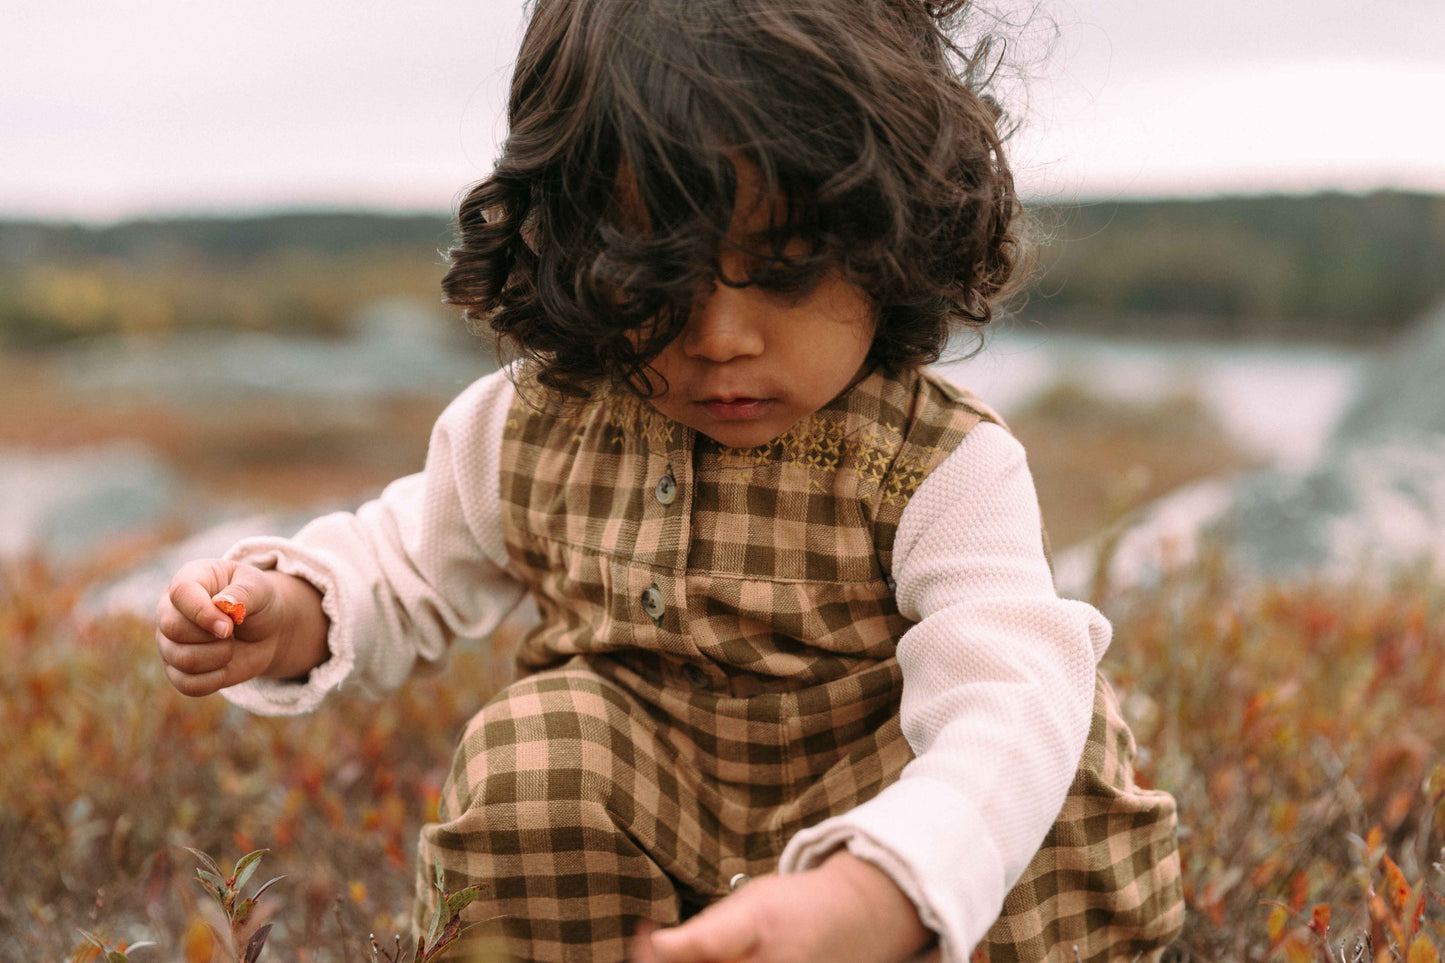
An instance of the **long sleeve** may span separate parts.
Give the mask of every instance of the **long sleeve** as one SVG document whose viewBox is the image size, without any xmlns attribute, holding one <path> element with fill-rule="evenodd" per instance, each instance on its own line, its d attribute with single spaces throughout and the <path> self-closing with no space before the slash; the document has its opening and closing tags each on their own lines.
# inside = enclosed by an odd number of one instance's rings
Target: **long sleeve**
<svg viewBox="0 0 1445 963">
<path fill-rule="evenodd" d="M 840 845 L 883 869 L 915 904 L 925 925 L 938 932 L 944 963 L 963 963 L 997 917 L 1007 893 L 1022 874 L 1057 817 L 1083 752 L 1092 710 L 1095 670 L 1112 636 L 1109 624 L 1092 606 L 1056 596 L 1042 545 L 1036 496 L 1022 447 L 1004 429 L 984 422 L 925 480 L 902 515 L 894 550 L 895 592 L 901 613 L 914 622 L 897 647 L 904 680 L 902 728 L 916 756 L 893 785 L 865 804 L 795 835 L 779 863 L 782 873 L 812 868 Z"/>
<path fill-rule="evenodd" d="M 257 678 L 222 691 L 229 700 L 253 712 L 273 715 L 302 713 L 314 709 L 330 691 L 344 687 L 374 699 L 396 688 L 415 671 L 440 671 L 453 640 L 486 638 L 523 596 L 523 586 L 507 573 L 498 492 L 501 442 L 513 389 L 503 371 L 472 384 L 447 407 L 433 428 L 424 470 L 391 483 L 378 497 L 352 512 L 337 512 L 315 519 L 290 539 L 250 538 L 233 545 L 225 557 L 305 578 L 322 593 L 322 608 L 330 622 L 327 639 L 330 655 L 303 683 Z"/>
</svg>

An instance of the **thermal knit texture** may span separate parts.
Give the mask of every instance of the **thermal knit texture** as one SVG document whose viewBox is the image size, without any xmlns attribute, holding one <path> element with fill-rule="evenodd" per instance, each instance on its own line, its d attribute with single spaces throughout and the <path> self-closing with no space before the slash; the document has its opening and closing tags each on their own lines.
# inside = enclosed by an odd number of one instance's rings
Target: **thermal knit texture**
<svg viewBox="0 0 1445 963">
<path fill-rule="evenodd" d="M 796 834 L 781 854 L 780 873 L 811 869 L 841 845 L 884 870 L 912 900 L 925 924 L 938 933 L 944 961 L 962 963 L 985 934 L 1059 813 L 1084 748 L 1092 713 L 1096 667 L 1110 641 L 1110 625 L 1091 605 L 1056 597 L 1043 549 L 1037 500 L 1022 447 L 1001 426 L 979 423 L 924 481 L 902 512 L 892 555 L 898 610 L 912 623 L 896 648 L 904 680 L 901 722 L 915 757 L 895 784 L 850 811 Z M 502 437 L 514 389 L 503 372 L 475 382 L 450 405 L 436 423 L 423 472 L 396 481 L 356 511 L 319 517 L 291 539 L 253 538 L 237 543 L 226 557 L 305 578 L 322 592 L 331 656 L 303 682 L 256 679 L 224 691 L 227 698 L 254 713 L 277 715 L 310 712 L 334 689 L 379 698 L 417 672 L 440 671 L 452 641 L 484 639 L 524 596 L 522 585 L 508 573 L 498 489 Z"/>
</svg>

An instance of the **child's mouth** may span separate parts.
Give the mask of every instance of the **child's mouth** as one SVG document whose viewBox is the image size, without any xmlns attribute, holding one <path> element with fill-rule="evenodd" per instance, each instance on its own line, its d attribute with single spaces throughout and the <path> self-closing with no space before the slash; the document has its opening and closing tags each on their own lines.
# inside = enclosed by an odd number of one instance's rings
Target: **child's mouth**
<svg viewBox="0 0 1445 963">
<path fill-rule="evenodd" d="M 710 415 L 719 420 L 746 420 L 758 416 L 769 403 L 767 399 L 739 397 L 728 399 L 710 399 L 699 403 Z"/>
</svg>

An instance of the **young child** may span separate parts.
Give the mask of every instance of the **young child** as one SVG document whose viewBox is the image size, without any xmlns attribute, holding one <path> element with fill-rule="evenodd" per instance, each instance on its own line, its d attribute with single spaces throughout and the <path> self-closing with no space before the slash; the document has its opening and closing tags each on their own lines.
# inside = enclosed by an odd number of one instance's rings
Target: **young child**
<svg viewBox="0 0 1445 963">
<path fill-rule="evenodd" d="M 425 466 L 355 511 L 320 517 L 291 539 L 256 538 L 181 569 L 160 604 L 158 641 L 170 681 L 187 695 L 217 692 L 258 713 L 306 713 L 334 689 L 380 697 L 416 671 L 441 671 L 454 639 L 483 640 L 528 592 L 541 615 L 517 653 L 522 675 L 472 718 L 419 853 L 424 881 L 439 859 L 448 889 L 487 883 L 468 919 L 499 919 L 519 959 L 555 961 L 899 961 L 930 950 L 944 961 L 1156 959 L 1183 923 L 1173 799 L 1132 782 L 1133 739 L 1096 667 L 1111 637 L 1108 623 L 1089 605 L 1056 597 L 1024 452 L 982 402 L 923 371 L 958 327 L 981 328 L 1018 277 L 1018 207 L 991 103 L 976 92 L 980 62 L 957 47 L 964 0 L 535 0 L 511 87 L 509 135 L 494 173 L 464 200 L 446 293 L 518 360 L 465 390 L 437 421 Z M 246 606 L 235 629 L 213 602 L 218 595 Z"/>
</svg>

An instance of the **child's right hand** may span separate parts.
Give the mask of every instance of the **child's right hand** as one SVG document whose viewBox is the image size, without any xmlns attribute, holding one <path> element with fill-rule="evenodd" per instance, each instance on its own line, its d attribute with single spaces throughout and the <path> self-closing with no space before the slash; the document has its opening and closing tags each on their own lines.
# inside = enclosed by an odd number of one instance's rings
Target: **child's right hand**
<svg viewBox="0 0 1445 963">
<path fill-rule="evenodd" d="M 202 559 L 186 563 L 177 572 L 158 604 L 157 641 L 168 679 L 177 690 L 189 696 L 202 696 L 267 673 L 284 649 L 283 638 L 290 630 L 286 607 L 273 577 L 279 574 L 242 563 L 219 559 Z M 245 607 L 243 624 L 237 625 L 211 601 L 218 594 Z"/>
</svg>

